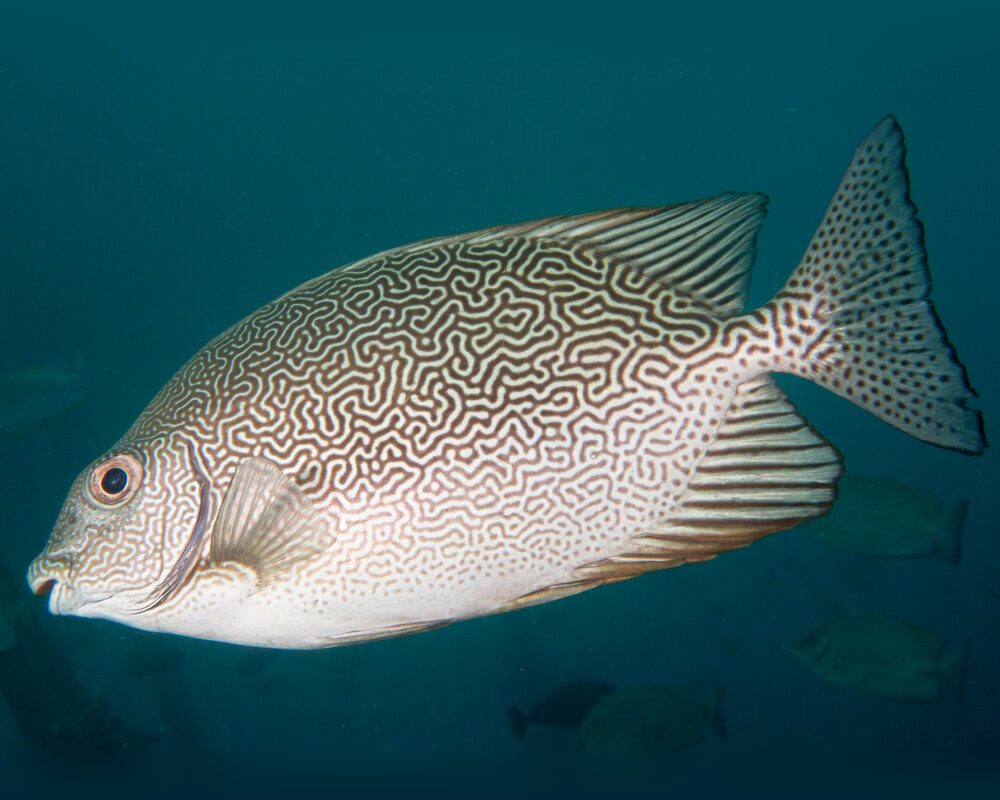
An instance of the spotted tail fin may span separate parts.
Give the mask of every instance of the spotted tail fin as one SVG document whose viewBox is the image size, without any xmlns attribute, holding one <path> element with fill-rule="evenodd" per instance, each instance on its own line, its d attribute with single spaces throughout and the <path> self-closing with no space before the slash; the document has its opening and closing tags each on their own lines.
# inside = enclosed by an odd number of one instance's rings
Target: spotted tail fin
<svg viewBox="0 0 1000 800">
<path fill-rule="evenodd" d="M 981 414 L 967 405 L 976 396 L 929 298 L 931 284 L 921 226 L 910 198 L 903 135 L 894 117 L 884 119 L 859 147 L 801 263 L 769 306 L 778 334 L 781 369 L 800 374 L 828 388 L 916 438 L 946 448 L 979 455 L 986 447 Z"/>
</svg>

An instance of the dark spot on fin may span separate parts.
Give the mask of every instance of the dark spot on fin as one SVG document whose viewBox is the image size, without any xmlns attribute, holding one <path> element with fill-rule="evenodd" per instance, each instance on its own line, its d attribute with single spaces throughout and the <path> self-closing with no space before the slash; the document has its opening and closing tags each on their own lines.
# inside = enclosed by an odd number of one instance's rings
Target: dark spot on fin
<svg viewBox="0 0 1000 800">
<path fill-rule="evenodd" d="M 226 492 L 212 532 L 209 557 L 213 563 L 238 562 L 255 569 L 261 582 L 282 574 L 293 564 L 321 552 L 332 544 L 333 538 L 324 521 L 294 483 L 271 461 L 257 457 L 246 459 L 240 463 Z"/>
</svg>

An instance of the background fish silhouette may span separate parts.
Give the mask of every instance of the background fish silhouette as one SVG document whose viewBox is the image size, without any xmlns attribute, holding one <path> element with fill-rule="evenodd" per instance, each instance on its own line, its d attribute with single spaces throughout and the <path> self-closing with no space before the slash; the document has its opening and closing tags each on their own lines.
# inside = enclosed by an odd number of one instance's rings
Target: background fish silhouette
<svg viewBox="0 0 1000 800">
<path fill-rule="evenodd" d="M 83 402 L 87 393 L 87 382 L 81 357 L 77 355 L 71 365 L 63 361 L 53 361 L 19 368 L 0 376 L 0 438 L 28 433 L 69 411 Z"/>
<path fill-rule="evenodd" d="M 933 494 L 909 485 L 883 478 L 850 475 L 843 476 L 838 483 L 838 499 L 830 514 L 808 523 L 805 527 L 823 542 L 844 551 L 866 556 L 892 558 L 925 556 L 947 561 L 954 565 L 960 563 L 962 535 L 968 508 L 967 499 L 948 506 Z"/>
<path fill-rule="evenodd" d="M 599 699 L 616 689 L 615 685 L 607 681 L 591 680 L 579 680 L 563 685 L 545 697 L 527 713 L 512 705 L 508 706 L 507 715 L 514 736 L 519 740 L 523 739 L 528 727 L 532 725 L 542 725 L 567 728 L 576 727 Z"/>
<path fill-rule="evenodd" d="M 707 741 L 710 733 L 722 740 L 727 738 L 723 708 L 724 691 L 720 689 L 707 695 L 687 685 L 648 685 L 622 688 L 605 695 L 591 708 L 577 729 L 577 741 L 583 749 L 634 754 L 661 754 L 697 745 Z"/>
<path fill-rule="evenodd" d="M 944 683 L 951 685 L 960 702 L 963 696 L 970 644 L 966 640 L 948 652 L 946 637 L 938 631 L 888 616 L 875 614 L 846 614 L 832 617 L 794 643 L 790 650 L 807 666 L 823 679 L 836 685 L 889 700 L 913 702 L 935 702 L 941 700 Z"/>
</svg>

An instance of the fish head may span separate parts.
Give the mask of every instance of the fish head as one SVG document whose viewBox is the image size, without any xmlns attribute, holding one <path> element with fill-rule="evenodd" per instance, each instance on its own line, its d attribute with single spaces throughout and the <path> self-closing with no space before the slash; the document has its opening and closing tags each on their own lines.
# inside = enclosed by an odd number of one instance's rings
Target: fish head
<svg viewBox="0 0 1000 800">
<path fill-rule="evenodd" d="M 829 644 L 826 637 L 819 631 L 810 631 L 793 643 L 791 649 L 794 655 L 807 665 L 816 668 L 823 662 L 829 648 Z"/>
<path fill-rule="evenodd" d="M 48 594 L 51 613 L 109 619 L 137 627 L 148 627 L 137 622 L 176 593 L 201 556 L 210 502 L 209 486 L 192 443 L 173 440 L 156 440 L 116 447 L 91 463 L 73 483 L 44 550 L 31 564 L 26 578 L 34 594 Z"/>
</svg>

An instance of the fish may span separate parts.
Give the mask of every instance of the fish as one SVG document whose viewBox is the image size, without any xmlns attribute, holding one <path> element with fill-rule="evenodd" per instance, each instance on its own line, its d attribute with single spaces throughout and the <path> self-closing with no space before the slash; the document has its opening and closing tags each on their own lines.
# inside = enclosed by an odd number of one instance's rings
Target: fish
<svg viewBox="0 0 1000 800">
<path fill-rule="evenodd" d="M 519 740 L 523 739 L 529 725 L 541 725 L 566 728 L 574 728 L 579 725 L 593 705 L 604 696 L 616 689 L 615 685 L 606 681 L 592 680 L 581 680 L 568 683 L 545 697 L 529 712 L 525 713 L 512 705 L 508 707 L 508 717 L 514 737 Z"/>
<path fill-rule="evenodd" d="M 262 674 L 255 680 L 253 688 L 254 693 L 260 696 L 276 694 L 283 689 L 288 683 L 288 674 L 273 667 Z"/>
<path fill-rule="evenodd" d="M 799 264 L 773 299 L 755 310 L 743 310 L 767 196 L 734 192 L 673 206 L 631 208 L 558 217 L 426 240 L 363 258 L 308 281 L 255 311 L 203 347 L 171 378 L 119 440 L 81 472 L 70 488 L 47 543 L 27 569 L 27 583 L 53 613 L 111 620 L 137 628 L 253 646 L 307 649 L 383 639 L 545 602 L 656 570 L 704 561 L 828 512 L 843 463 L 839 452 L 806 422 L 769 374 L 777 371 L 807 377 L 924 442 L 973 455 L 986 449 L 981 413 L 971 405 L 976 396 L 933 308 L 921 225 L 910 197 L 902 130 L 889 116 L 862 142 Z"/>
<path fill-rule="evenodd" d="M 244 656 L 240 659 L 237 670 L 240 675 L 251 677 L 259 676 L 272 668 L 276 659 L 276 652 L 267 650 L 248 650 Z"/>
<path fill-rule="evenodd" d="M 18 635 L 15 623 L 12 615 L 5 609 L 0 609 L 0 652 L 5 652 L 16 647 L 18 639 Z"/>
<path fill-rule="evenodd" d="M 194 763 L 208 758 L 209 750 L 200 724 L 198 707 L 182 669 L 184 655 L 174 645 L 165 645 L 161 639 L 138 639 L 127 659 L 127 674 L 133 681 L 147 684 L 160 716 L 160 730 L 165 748 L 183 754 L 189 762 Z"/>
<path fill-rule="evenodd" d="M 615 751 L 634 754 L 650 754 L 675 751 L 708 741 L 710 732 L 722 739 L 727 738 L 722 707 L 724 692 L 720 690 L 705 698 L 689 686 L 652 685 L 623 688 L 606 695 L 596 703 L 580 724 L 577 733 L 578 744 L 585 750 Z"/>
<path fill-rule="evenodd" d="M 23 591 L 15 591 L 14 582 L 10 580 L 5 570 L 0 566 L 0 654 L 16 649 L 23 634 L 21 629 L 32 624 L 32 609 L 30 604 L 25 601 L 31 598 L 24 595 Z"/>
<path fill-rule="evenodd" d="M 274 650 L 264 650 L 254 649 L 247 652 L 238 665 L 238 673 L 252 680 L 254 693 L 260 695 L 273 694 L 284 688 L 288 681 L 288 676 L 276 661 Z"/>
<path fill-rule="evenodd" d="M 907 702 L 938 702 L 942 697 L 944 684 L 951 685 L 961 702 L 969 653 L 968 640 L 964 641 L 951 651 L 947 651 L 947 638 L 938 631 L 892 617 L 875 614 L 846 614 L 833 617 L 792 644 L 792 653 L 823 679 L 835 685 L 888 700 Z"/>
<path fill-rule="evenodd" d="M 948 507 L 935 495 L 906 484 L 887 479 L 846 474 L 838 482 L 838 498 L 827 516 L 808 522 L 803 526 L 824 543 L 839 549 L 864 556 L 893 558 L 926 556 L 956 565 L 961 561 L 961 541 L 969 502 L 964 499 Z"/>
<path fill-rule="evenodd" d="M 81 757 L 113 760 L 120 767 L 127 763 L 127 757 L 157 745 L 158 735 L 133 728 L 114 713 L 105 697 L 77 677 L 64 642 L 56 643 L 46 634 L 29 596 L 24 593 L 20 575 L 11 575 L 0 562 L 0 704 L 5 738 L 17 732 L 24 744 L 41 753 L 59 754 L 62 759 Z"/>
<path fill-rule="evenodd" d="M 22 367 L 0 376 L 0 437 L 10 437 L 31 432 L 76 407 L 86 398 L 87 383 L 81 358 L 77 355 L 72 366 L 59 360 Z"/>
</svg>

